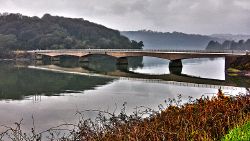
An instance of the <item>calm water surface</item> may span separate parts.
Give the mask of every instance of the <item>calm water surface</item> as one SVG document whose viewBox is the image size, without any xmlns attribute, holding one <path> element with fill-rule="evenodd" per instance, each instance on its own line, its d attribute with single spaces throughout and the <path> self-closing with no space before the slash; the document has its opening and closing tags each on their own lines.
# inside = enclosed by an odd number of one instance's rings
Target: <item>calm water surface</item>
<svg viewBox="0 0 250 141">
<path fill-rule="evenodd" d="M 159 104 L 164 104 L 164 100 L 176 98 L 178 94 L 182 94 L 182 101 L 188 101 L 189 95 L 197 99 L 203 95 L 212 96 L 216 94 L 219 86 L 212 85 L 214 79 L 222 82 L 226 81 L 230 85 L 234 84 L 236 85 L 222 88 L 225 93 L 233 95 L 246 92 L 244 87 L 248 87 L 249 83 L 245 81 L 241 82 L 242 78 L 236 80 L 230 79 L 225 75 L 223 58 L 209 59 L 192 59 L 183 61 L 183 65 L 182 74 L 191 78 L 189 83 L 185 78 L 185 83 L 173 81 L 166 81 L 158 78 L 164 77 L 174 79 L 170 73 L 168 67 L 168 61 L 147 57 L 142 58 L 133 58 L 129 60 L 129 66 L 116 66 L 114 60 L 102 58 L 101 61 L 92 61 L 86 64 L 79 64 L 75 61 L 50 64 L 37 64 L 6 62 L 0 62 L 0 125 L 11 125 L 15 122 L 23 119 L 23 126 L 24 130 L 30 130 L 32 126 L 32 116 L 34 117 L 36 128 L 39 131 L 47 129 L 53 126 L 65 123 L 76 123 L 79 117 L 75 115 L 76 111 L 81 111 L 89 109 L 115 111 L 119 111 L 125 101 L 128 115 L 133 112 L 136 106 L 145 106 L 157 110 Z M 193 83 L 193 77 L 198 78 L 204 78 L 209 84 L 202 84 L 200 85 Z M 96 114 L 87 111 L 84 116 L 88 117 L 92 117 Z M 154 75 L 157 79 L 151 79 Z M 140 75 L 140 79 L 135 77 Z M 0 128 L 0 131 L 4 129 Z"/>
</svg>

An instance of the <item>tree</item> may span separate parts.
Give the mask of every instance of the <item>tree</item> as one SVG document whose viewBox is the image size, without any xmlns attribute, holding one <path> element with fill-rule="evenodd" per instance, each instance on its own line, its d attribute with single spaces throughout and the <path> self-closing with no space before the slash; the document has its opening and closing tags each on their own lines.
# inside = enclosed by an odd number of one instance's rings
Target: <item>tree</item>
<svg viewBox="0 0 250 141">
<path fill-rule="evenodd" d="M 139 43 L 133 40 L 131 42 L 132 48 L 141 49 L 142 49 L 143 45 L 144 46 L 142 41 L 139 42 Z"/>
<path fill-rule="evenodd" d="M 210 41 L 208 44 L 206 49 L 209 50 L 218 50 L 222 49 L 222 47 L 220 43 L 216 41 Z"/>
<path fill-rule="evenodd" d="M 41 18 L 24 16 L 20 14 L 11 14 L 8 13 L 4 14 L 0 14 L 0 34 L 6 36 L 11 34 L 16 39 L 10 39 L 15 42 L 11 43 L 11 48 L 9 42 L 4 41 L 4 47 L 7 47 L 11 49 L 18 49 L 26 50 L 39 49 L 37 48 L 44 49 L 67 48 L 69 49 L 74 48 L 130 48 L 128 49 L 137 48 L 141 48 L 143 45 L 143 43 L 132 42 L 126 37 L 121 35 L 119 31 L 111 29 L 101 25 L 90 22 L 80 18 L 76 19 L 56 16 L 51 16 L 50 14 L 46 14 Z M 3 40 L 2 45 L 3 47 Z"/>
</svg>

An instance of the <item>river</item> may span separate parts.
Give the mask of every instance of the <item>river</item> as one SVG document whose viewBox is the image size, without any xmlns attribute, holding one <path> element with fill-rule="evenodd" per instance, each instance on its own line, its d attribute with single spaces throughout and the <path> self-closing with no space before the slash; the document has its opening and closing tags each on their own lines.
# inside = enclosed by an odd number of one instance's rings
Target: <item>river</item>
<svg viewBox="0 0 250 141">
<path fill-rule="evenodd" d="M 66 123 L 77 123 L 79 120 L 79 115 L 75 115 L 77 111 L 92 110 L 103 110 L 111 112 L 119 113 L 124 103 L 126 103 L 126 111 L 129 115 L 139 106 L 144 106 L 158 111 L 160 104 L 166 106 L 165 100 L 176 98 L 180 93 L 182 96 L 182 102 L 188 102 L 190 96 L 197 99 L 203 95 L 211 97 L 216 95 L 219 87 L 228 95 L 235 95 L 247 92 L 245 88 L 250 86 L 248 78 L 239 77 L 230 77 L 225 74 L 224 66 L 224 58 L 206 59 L 190 59 L 182 61 L 183 67 L 179 75 L 170 73 L 168 66 L 169 61 L 150 57 L 129 58 L 129 65 L 121 66 L 117 66 L 114 60 L 101 56 L 99 57 L 93 57 L 88 63 L 80 64 L 74 60 L 66 59 L 60 63 L 44 63 L 16 62 L 4 61 L 0 62 L 0 125 L 13 126 L 14 122 L 22 121 L 22 127 L 24 131 L 30 131 L 33 126 L 33 118 L 37 132 L 47 129 L 54 126 Z M 84 117 L 88 118 L 92 118 L 97 114 L 94 112 L 84 112 Z M 0 131 L 5 130 L 2 126 Z"/>
</svg>

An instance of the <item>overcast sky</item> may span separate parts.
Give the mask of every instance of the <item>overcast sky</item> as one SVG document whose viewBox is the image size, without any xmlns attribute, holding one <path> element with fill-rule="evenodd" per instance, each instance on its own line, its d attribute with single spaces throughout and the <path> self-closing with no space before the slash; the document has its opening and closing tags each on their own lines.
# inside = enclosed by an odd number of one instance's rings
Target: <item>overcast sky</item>
<svg viewBox="0 0 250 141">
<path fill-rule="evenodd" d="M 250 0 L 0 0 L 0 12 L 19 13 L 31 16 L 37 16 L 41 17 L 44 13 L 48 13 L 55 15 L 70 17 L 76 17 L 81 18 L 104 25 L 111 28 L 121 30 L 133 30 L 148 29 L 157 31 L 168 32 L 176 31 L 190 33 L 208 34 L 219 33 L 248 34 L 250 34 Z"/>
</svg>

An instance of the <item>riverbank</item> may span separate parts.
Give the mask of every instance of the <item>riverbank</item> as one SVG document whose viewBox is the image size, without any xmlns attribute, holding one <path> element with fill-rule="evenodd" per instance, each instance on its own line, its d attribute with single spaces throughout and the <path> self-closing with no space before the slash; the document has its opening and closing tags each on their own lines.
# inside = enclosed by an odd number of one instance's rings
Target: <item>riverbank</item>
<svg viewBox="0 0 250 141">
<path fill-rule="evenodd" d="M 239 76 L 250 77 L 250 70 L 241 70 L 233 68 L 229 68 L 228 70 L 227 68 L 227 74 L 230 76 Z"/>
<path fill-rule="evenodd" d="M 126 115 L 124 106 L 119 115 L 115 115 L 106 111 L 96 111 L 100 113 L 94 122 L 88 119 L 81 119 L 77 125 L 72 125 L 74 129 L 68 129 L 69 134 L 64 134 L 64 125 L 59 126 L 56 128 L 51 128 L 45 132 L 39 133 L 34 132 L 33 136 L 25 136 L 21 129 L 19 123 L 17 130 L 9 130 L 8 135 L 14 135 L 21 138 L 25 138 L 43 140 L 44 134 L 48 135 L 49 139 L 56 140 L 56 136 L 55 133 L 61 133 L 59 139 L 60 140 L 82 140 L 80 141 L 89 140 L 178 140 L 182 141 L 187 140 L 220 140 L 232 129 L 240 125 L 243 125 L 249 121 L 250 121 L 250 96 L 248 94 L 231 97 L 225 97 L 220 90 L 217 97 L 213 97 L 210 99 L 206 97 L 202 97 L 199 99 L 194 100 L 190 99 L 188 103 L 183 105 L 181 103 L 181 95 L 176 99 L 165 101 L 167 107 L 165 109 L 162 105 L 158 106 L 163 110 L 159 111 L 154 111 L 147 108 L 141 111 L 138 107 L 133 115 Z M 84 112 L 78 112 L 84 115 Z M 22 134 L 19 136 L 16 135 Z"/>
<path fill-rule="evenodd" d="M 241 125 L 250 120 L 250 97 L 246 96 L 226 97 L 220 94 L 219 93 L 218 97 L 213 97 L 212 99 L 204 98 L 197 99 L 195 102 L 183 105 L 184 106 L 178 106 L 178 102 L 170 104 L 168 108 L 157 114 L 148 118 L 137 120 L 132 118 L 122 124 L 120 121 L 114 124 L 112 122 L 112 128 L 105 128 L 105 130 L 101 132 L 97 132 L 90 127 L 82 126 L 81 131 L 79 132 L 81 140 L 136 140 L 202 140 L 219 140 L 232 129 L 238 125 Z"/>
</svg>

